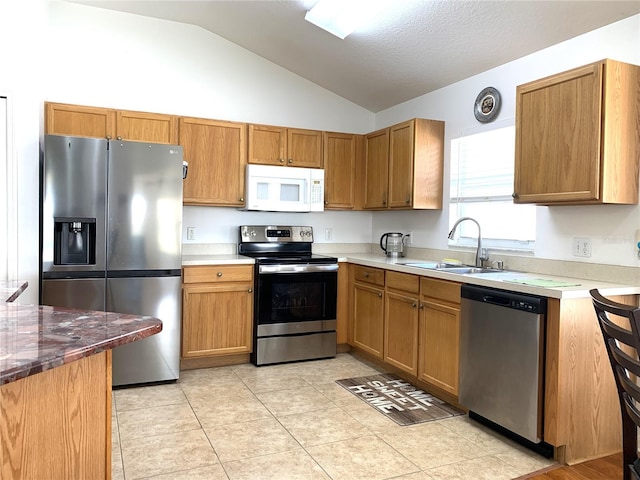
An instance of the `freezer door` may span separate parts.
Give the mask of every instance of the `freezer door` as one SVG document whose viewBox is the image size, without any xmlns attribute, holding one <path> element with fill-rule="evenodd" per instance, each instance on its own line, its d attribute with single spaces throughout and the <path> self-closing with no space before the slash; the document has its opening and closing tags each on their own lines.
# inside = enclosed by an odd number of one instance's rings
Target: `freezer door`
<svg viewBox="0 0 640 480">
<path fill-rule="evenodd" d="M 106 186 L 107 182 L 107 140 L 88 138 L 53 135 L 46 135 L 44 139 L 42 228 L 42 272 L 105 271 Z M 95 263 L 84 265 L 54 265 L 54 218 L 70 220 L 72 218 L 95 219 Z"/>
<path fill-rule="evenodd" d="M 173 277 L 157 277 L 111 278 L 107 279 L 107 311 L 152 316 L 160 319 L 163 323 L 163 328 L 160 333 L 132 343 L 117 347 L 113 351 L 113 385 L 118 386 L 175 380 L 179 377 L 180 343 L 181 287 L 181 276 Z"/>
<path fill-rule="evenodd" d="M 88 310 L 105 311 L 105 278 L 85 278 L 77 279 L 44 279 L 42 282 L 42 304 L 46 305 Z"/>
<path fill-rule="evenodd" d="M 111 140 L 109 144 L 107 261 L 107 270 L 157 270 L 181 269 L 182 189 L 182 147 L 169 145 L 119 141 Z"/>
</svg>

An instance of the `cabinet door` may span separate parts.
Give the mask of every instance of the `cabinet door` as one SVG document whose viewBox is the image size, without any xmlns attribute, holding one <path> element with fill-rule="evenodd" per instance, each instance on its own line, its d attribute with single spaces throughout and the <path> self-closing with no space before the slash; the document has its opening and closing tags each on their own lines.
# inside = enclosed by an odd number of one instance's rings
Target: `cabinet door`
<svg viewBox="0 0 640 480">
<path fill-rule="evenodd" d="M 356 148 L 357 140 L 357 135 L 329 132 L 323 132 L 323 143 L 325 179 L 325 209 L 353 209 L 355 205 Z"/>
<path fill-rule="evenodd" d="M 414 120 L 390 127 L 389 140 L 389 191 L 388 206 L 392 208 L 407 208 L 412 206 L 413 194 L 413 187 L 414 141 Z"/>
<path fill-rule="evenodd" d="M 600 171 L 602 96 L 602 64 L 595 64 L 517 87 L 516 97 L 516 142 L 514 194 L 516 203 L 586 201 L 596 201 L 600 196 Z"/>
<path fill-rule="evenodd" d="M 389 147 L 389 129 L 384 129 L 367 135 L 365 142 L 365 178 L 364 201 L 364 209 L 387 208 L 387 202 L 388 169 Z"/>
<path fill-rule="evenodd" d="M 182 356 L 186 358 L 192 357 L 239 354 L 252 352 L 252 326 L 253 304 L 252 283 L 221 283 L 219 284 L 193 284 L 183 286 Z"/>
<path fill-rule="evenodd" d="M 161 114 L 143 112 L 127 111 L 117 111 L 116 116 L 116 137 L 126 140 L 150 142 L 155 143 L 178 144 L 178 120 L 176 116 Z"/>
<path fill-rule="evenodd" d="M 353 344 L 381 360 L 383 357 L 384 310 L 384 297 L 382 289 L 376 288 L 361 284 L 355 283 L 353 294 Z"/>
<path fill-rule="evenodd" d="M 297 167 L 318 168 L 322 168 L 323 164 L 322 149 L 322 132 L 313 130 L 295 129 L 289 128 L 287 131 L 287 165 Z"/>
<path fill-rule="evenodd" d="M 180 118 L 179 144 L 184 147 L 184 159 L 189 162 L 188 175 L 184 183 L 184 204 L 196 205 L 244 206 L 244 199 L 246 156 L 246 124 L 193 118 Z"/>
<path fill-rule="evenodd" d="M 337 323 L 336 332 L 338 345 L 348 343 L 349 307 L 349 265 L 346 261 L 339 264 L 338 276 L 337 295 L 337 313 L 336 311 Z"/>
<path fill-rule="evenodd" d="M 272 126 L 249 124 L 248 155 L 248 163 L 254 164 L 275 165 L 282 166 L 286 165 L 286 128 Z"/>
<path fill-rule="evenodd" d="M 415 376 L 418 374 L 418 327 L 419 321 L 418 298 L 394 292 L 387 292 L 385 296 L 385 321 L 384 344 L 384 361 Z"/>
<path fill-rule="evenodd" d="M 459 353 L 460 309 L 455 307 L 428 300 L 422 302 L 420 321 L 420 347 L 419 370 L 418 375 L 420 379 L 454 395 L 458 396 Z"/>
<path fill-rule="evenodd" d="M 115 111 L 111 109 L 54 103 L 46 103 L 45 108 L 45 133 L 50 134 L 80 136 L 100 138 L 115 138 Z"/>
</svg>

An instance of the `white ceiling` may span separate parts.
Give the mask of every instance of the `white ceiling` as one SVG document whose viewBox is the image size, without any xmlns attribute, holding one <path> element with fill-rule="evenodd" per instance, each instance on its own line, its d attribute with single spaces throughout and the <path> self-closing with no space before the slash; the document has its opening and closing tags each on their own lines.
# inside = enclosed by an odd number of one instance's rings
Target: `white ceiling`
<svg viewBox="0 0 640 480">
<path fill-rule="evenodd" d="M 377 112 L 589 31 L 640 13 L 640 0 L 550 0 L 512 0 L 504 1 L 482 0 L 397 0 L 368 27 L 355 32 L 342 41 L 303 19 L 306 12 L 317 0 L 237 0 L 233 1 L 177 0 L 69 0 L 79 3 L 126 12 L 198 25 L 287 69 L 373 112 Z"/>
</svg>

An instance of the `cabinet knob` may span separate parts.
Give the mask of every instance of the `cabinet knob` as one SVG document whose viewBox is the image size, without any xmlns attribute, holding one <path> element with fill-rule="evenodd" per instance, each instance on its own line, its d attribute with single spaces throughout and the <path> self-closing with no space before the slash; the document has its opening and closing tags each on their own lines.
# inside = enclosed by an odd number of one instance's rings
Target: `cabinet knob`
<svg viewBox="0 0 640 480">
<path fill-rule="evenodd" d="M 289 158 L 291 159 L 288 159 L 288 163 L 291 164 L 293 163 L 293 159 Z"/>
<path fill-rule="evenodd" d="M 424 307 L 424 306 L 421 302 L 419 305 L 419 309 L 423 309 Z"/>
<path fill-rule="evenodd" d="M 282 163 L 286 162 L 285 161 L 283 158 L 281 158 L 278 160 Z"/>
<path fill-rule="evenodd" d="M 106 138 L 108 140 L 110 140 L 112 137 L 109 135 L 107 135 Z"/>
<path fill-rule="evenodd" d="M 512 192 L 512 198 L 518 198 L 518 194 L 514 192 L 513 194 Z"/>
<path fill-rule="evenodd" d="M 387 205 L 387 201 L 385 200 L 383 200 L 382 203 L 382 205 L 386 206 Z"/>
<path fill-rule="evenodd" d="M 407 198 L 405 202 L 408 206 L 411 202 L 410 199 L 411 198 Z"/>
<path fill-rule="evenodd" d="M 253 292 L 252 288 L 249 288 L 248 291 L 248 293 L 252 293 Z"/>
<path fill-rule="evenodd" d="M 117 140 L 120 141 L 122 140 L 122 137 L 121 136 L 117 136 Z"/>
<path fill-rule="evenodd" d="M 369 278 L 369 272 L 365 272 L 364 276 L 365 278 Z"/>
<path fill-rule="evenodd" d="M 244 202 L 244 198 L 242 197 L 240 197 L 239 201 L 242 202 Z"/>
<path fill-rule="evenodd" d="M 378 295 L 377 293 L 378 297 L 382 298 L 380 297 L 382 297 L 382 293 L 378 293 Z"/>
<path fill-rule="evenodd" d="M 326 205 L 328 205 L 329 203 L 326 199 L 324 203 Z"/>
<path fill-rule="evenodd" d="M 217 277 L 222 277 L 223 276 L 222 272 L 217 272 Z"/>
<path fill-rule="evenodd" d="M 412 308 L 416 308 L 417 307 L 417 303 L 413 302 L 412 304 Z"/>
</svg>

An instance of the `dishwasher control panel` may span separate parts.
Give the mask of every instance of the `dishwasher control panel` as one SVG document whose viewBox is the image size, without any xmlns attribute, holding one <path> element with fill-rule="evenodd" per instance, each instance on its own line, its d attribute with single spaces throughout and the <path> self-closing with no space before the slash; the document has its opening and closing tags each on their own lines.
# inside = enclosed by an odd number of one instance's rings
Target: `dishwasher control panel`
<svg viewBox="0 0 640 480">
<path fill-rule="evenodd" d="M 546 298 L 522 293 L 471 285 L 463 285 L 461 292 L 461 297 L 476 301 L 530 313 L 541 314 L 546 314 Z"/>
</svg>

